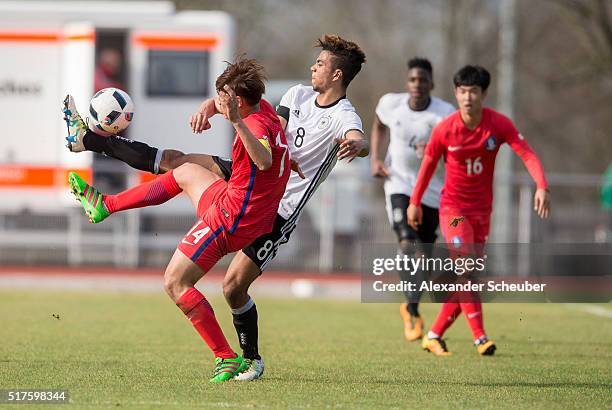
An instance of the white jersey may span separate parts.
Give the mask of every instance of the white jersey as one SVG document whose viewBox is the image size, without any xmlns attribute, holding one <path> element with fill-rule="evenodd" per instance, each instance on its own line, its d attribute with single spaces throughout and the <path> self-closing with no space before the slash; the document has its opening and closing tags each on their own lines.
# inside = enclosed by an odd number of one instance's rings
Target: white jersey
<svg viewBox="0 0 612 410">
<path fill-rule="evenodd" d="M 423 111 L 413 111 L 408 105 L 409 93 L 390 93 L 381 97 L 376 108 L 376 113 L 381 123 L 388 127 L 390 131 L 390 141 L 385 160 L 385 165 L 391 175 L 385 179 L 384 188 L 387 197 L 393 194 L 404 194 L 410 196 L 415 185 L 421 161 L 416 154 L 416 144 L 420 142 L 428 142 L 432 129 L 444 118 L 456 110 L 452 105 L 436 97 L 432 97 L 429 106 Z M 422 203 L 430 207 L 438 208 L 443 180 L 443 170 L 439 166 L 423 196 Z"/>
<path fill-rule="evenodd" d="M 289 118 L 285 132 L 289 151 L 291 158 L 298 163 L 306 178 L 302 180 L 296 172 L 291 172 L 284 195 L 279 205 L 278 214 L 289 221 L 283 230 L 287 231 L 293 228 L 302 210 L 317 188 L 326 178 L 336 163 L 336 155 L 340 146 L 333 140 L 337 138 L 344 138 L 347 132 L 351 130 L 357 130 L 363 132 L 361 120 L 355 109 L 348 99 L 343 98 L 334 103 L 327 106 L 319 106 L 316 100 L 318 94 L 311 86 L 297 85 L 288 90 L 282 98 L 279 106 L 289 108 Z"/>
</svg>

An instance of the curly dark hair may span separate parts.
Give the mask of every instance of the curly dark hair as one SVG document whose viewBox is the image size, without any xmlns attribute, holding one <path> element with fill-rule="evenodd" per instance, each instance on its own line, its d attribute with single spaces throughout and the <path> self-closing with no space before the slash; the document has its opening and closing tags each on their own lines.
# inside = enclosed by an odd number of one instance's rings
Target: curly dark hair
<svg viewBox="0 0 612 410">
<path fill-rule="evenodd" d="M 319 47 L 323 50 L 330 52 L 333 56 L 334 69 L 341 69 L 343 76 L 343 86 L 346 88 L 361 69 L 362 64 L 366 63 L 366 56 L 359 46 L 355 43 L 344 39 L 337 35 L 324 35 L 319 38 L 315 47 Z"/>
<path fill-rule="evenodd" d="M 430 76 L 433 77 L 433 70 L 431 62 L 428 59 L 420 57 L 414 57 L 407 61 L 407 66 L 409 70 L 415 68 L 419 68 L 429 72 Z"/>
</svg>

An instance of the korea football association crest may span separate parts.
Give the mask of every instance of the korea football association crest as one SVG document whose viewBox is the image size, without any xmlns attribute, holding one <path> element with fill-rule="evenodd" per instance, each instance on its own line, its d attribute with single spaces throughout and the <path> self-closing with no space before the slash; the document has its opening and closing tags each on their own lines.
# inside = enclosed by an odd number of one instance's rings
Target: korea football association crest
<svg viewBox="0 0 612 410">
<path fill-rule="evenodd" d="M 454 236 L 452 239 L 452 243 L 455 249 L 458 249 L 462 247 L 462 240 L 460 236 Z"/>
<path fill-rule="evenodd" d="M 327 128 L 330 125 L 331 121 L 331 116 L 329 115 L 324 115 L 319 121 L 317 125 L 317 128 L 322 130 L 323 129 Z"/>
<path fill-rule="evenodd" d="M 485 149 L 488 151 L 494 151 L 497 147 L 498 146 L 496 137 L 493 135 L 492 135 L 488 137 L 485 142 Z"/>
</svg>

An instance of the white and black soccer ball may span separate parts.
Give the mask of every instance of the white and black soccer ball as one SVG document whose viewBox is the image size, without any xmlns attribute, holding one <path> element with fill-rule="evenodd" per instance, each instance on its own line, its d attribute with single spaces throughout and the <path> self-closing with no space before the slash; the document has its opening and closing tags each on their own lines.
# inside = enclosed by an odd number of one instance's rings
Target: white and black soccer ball
<svg viewBox="0 0 612 410">
<path fill-rule="evenodd" d="M 134 114 L 134 105 L 132 100 L 126 92 L 117 88 L 106 88 L 97 92 L 92 98 L 90 102 L 88 117 L 88 126 L 91 131 L 103 136 L 117 135 L 126 129 L 132 121 Z"/>
</svg>

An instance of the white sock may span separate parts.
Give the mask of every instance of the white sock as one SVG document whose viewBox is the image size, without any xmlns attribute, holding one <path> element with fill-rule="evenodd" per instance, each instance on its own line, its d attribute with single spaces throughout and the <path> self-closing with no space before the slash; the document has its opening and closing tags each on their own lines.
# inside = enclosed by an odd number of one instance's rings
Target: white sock
<svg viewBox="0 0 612 410">
<path fill-rule="evenodd" d="M 474 341 L 474 343 L 475 345 L 479 345 L 487 342 L 488 341 L 488 337 L 485 335 L 482 336 Z"/>
<path fill-rule="evenodd" d="M 249 298 L 245 305 L 239 308 L 235 309 L 231 309 L 232 314 L 239 315 L 244 313 L 251 309 L 253 307 L 254 303 L 253 299 L 249 296 Z"/>
<path fill-rule="evenodd" d="M 434 332 L 433 331 L 429 331 L 427 335 L 427 336 L 429 339 L 440 338 L 440 336 Z"/>
</svg>

